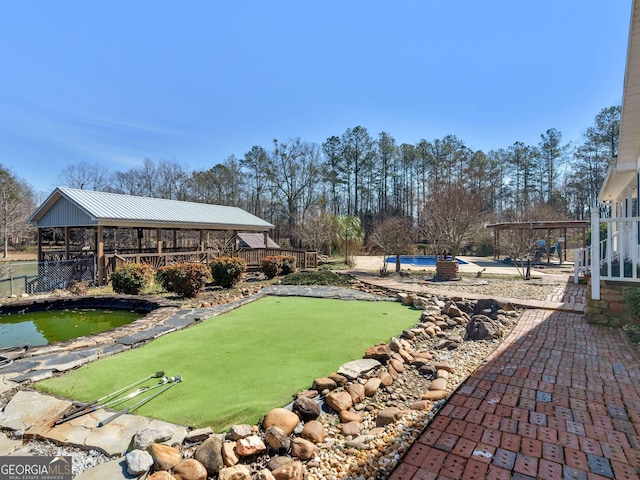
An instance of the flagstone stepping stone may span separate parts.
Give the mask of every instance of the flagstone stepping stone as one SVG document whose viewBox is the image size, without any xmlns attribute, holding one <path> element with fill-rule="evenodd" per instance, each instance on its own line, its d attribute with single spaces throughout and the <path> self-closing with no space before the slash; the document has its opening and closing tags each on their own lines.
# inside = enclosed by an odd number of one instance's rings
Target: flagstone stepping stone
<svg viewBox="0 0 640 480">
<path fill-rule="evenodd" d="M 49 425 L 71 406 L 71 402 L 44 395 L 37 392 L 21 390 L 17 392 L 6 406 L 0 416 L 0 427 L 7 428 L 13 430 L 22 430 L 26 431 L 36 428 L 40 429 Z"/>
<path fill-rule="evenodd" d="M 126 473 L 127 471 L 127 466 L 124 456 L 116 459 L 99 465 L 93 468 L 86 470 L 74 479 L 77 480 L 102 480 L 106 479 L 113 480 L 130 480 L 132 477 Z"/>
<path fill-rule="evenodd" d="M 344 364 L 339 368 L 338 373 L 352 379 L 358 378 L 362 374 L 380 366 L 382 364 L 377 360 L 370 358 L 366 358 L 348 362 Z"/>
<path fill-rule="evenodd" d="M 0 432 L 0 456 L 5 456 L 11 453 L 20 446 L 22 445 L 22 441 L 18 440 L 14 440 L 7 437 L 4 433 Z"/>
</svg>

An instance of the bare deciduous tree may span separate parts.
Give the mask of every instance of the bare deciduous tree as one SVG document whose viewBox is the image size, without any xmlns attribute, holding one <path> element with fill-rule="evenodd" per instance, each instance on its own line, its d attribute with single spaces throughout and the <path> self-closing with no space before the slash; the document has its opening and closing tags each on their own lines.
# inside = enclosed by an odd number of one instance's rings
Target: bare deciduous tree
<svg viewBox="0 0 640 480">
<path fill-rule="evenodd" d="M 443 184 L 434 189 L 422 212 L 419 227 L 425 238 L 432 245 L 434 254 L 440 255 L 444 252 L 453 258 L 459 254 L 463 245 L 468 238 L 474 227 L 480 223 L 480 217 L 483 210 L 483 203 L 481 195 L 458 184 Z"/>
<path fill-rule="evenodd" d="M 341 234 L 339 218 L 334 215 L 329 214 L 309 215 L 304 222 L 297 230 L 297 234 L 304 246 L 323 253 L 330 256 L 332 252 L 332 244 L 335 237 Z"/>
<path fill-rule="evenodd" d="M 86 190 L 103 191 L 109 188 L 111 183 L 110 179 L 111 175 L 109 171 L 105 166 L 97 164 L 91 164 L 82 160 L 82 162 L 68 166 L 63 169 L 58 177 L 58 183 L 72 188 L 82 189 Z"/>
<path fill-rule="evenodd" d="M 34 196 L 31 188 L 28 184 L 14 176 L 10 172 L 0 165 L 0 226 L 2 230 L 3 248 L 3 258 L 7 258 L 10 239 L 19 237 L 27 228 L 26 221 L 29 215 L 34 210 Z"/>
<path fill-rule="evenodd" d="M 385 255 L 395 255 L 396 260 L 395 265 L 395 270 L 398 274 L 401 268 L 400 255 L 405 254 L 412 253 L 414 247 L 415 231 L 411 219 L 404 217 L 390 217 L 375 227 L 373 232 L 369 238 L 369 242 L 381 250 Z"/>
</svg>

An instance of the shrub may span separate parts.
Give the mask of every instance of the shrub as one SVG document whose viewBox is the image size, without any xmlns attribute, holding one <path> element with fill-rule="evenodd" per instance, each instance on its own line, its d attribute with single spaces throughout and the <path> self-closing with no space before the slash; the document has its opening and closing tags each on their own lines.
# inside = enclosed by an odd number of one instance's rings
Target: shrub
<svg viewBox="0 0 640 480">
<path fill-rule="evenodd" d="M 627 309 L 627 311 L 631 317 L 635 317 L 636 319 L 640 320 L 640 288 L 631 287 L 623 288 L 623 296 Z"/>
<path fill-rule="evenodd" d="M 73 295 L 78 296 L 86 295 L 88 291 L 88 285 L 86 281 L 80 280 L 71 280 L 68 284 L 66 289 Z"/>
<path fill-rule="evenodd" d="M 153 268 L 148 264 L 128 263 L 115 269 L 110 278 L 114 292 L 125 294 L 137 295 L 150 286 L 153 280 Z"/>
<path fill-rule="evenodd" d="M 282 261 L 282 275 L 286 275 L 294 273 L 297 271 L 296 264 L 296 260 L 294 256 L 290 255 L 285 255 L 281 256 Z"/>
<path fill-rule="evenodd" d="M 276 255 L 274 256 L 268 256 L 263 258 L 261 264 L 261 271 L 270 279 L 276 277 L 274 276 L 286 275 L 297 272 L 295 257 L 290 255 Z"/>
<path fill-rule="evenodd" d="M 282 279 L 282 283 L 286 285 L 322 285 L 345 286 L 349 286 L 349 281 L 347 277 L 335 273 L 327 270 L 318 270 L 314 272 L 301 272 L 288 275 Z"/>
<path fill-rule="evenodd" d="M 156 274 L 156 278 L 158 282 L 166 291 L 174 293 L 182 297 L 195 297 L 211 279 L 210 269 L 207 265 L 199 263 L 176 263 L 159 268 Z"/>
<path fill-rule="evenodd" d="M 240 258 L 220 257 L 213 260 L 210 265 L 212 275 L 215 283 L 224 288 L 229 288 L 237 284 L 246 270 L 246 261 Z"/>
<path fill-rule="evenodd" d="M 282 274 L 282 256 L 267 256 L 262 259 L 261 264 L 261 269 L 267 278 L 271 279 L 277 276 Z"/>
</svg>

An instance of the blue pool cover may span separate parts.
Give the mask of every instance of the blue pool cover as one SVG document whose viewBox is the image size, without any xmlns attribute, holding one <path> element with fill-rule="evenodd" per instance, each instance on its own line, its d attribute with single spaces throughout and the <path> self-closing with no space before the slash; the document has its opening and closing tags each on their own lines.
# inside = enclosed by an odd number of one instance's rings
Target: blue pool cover
<svg viewBox="0 0 640 480">
<path fill-rule="evenodd" d="M 435 268 L 436 263 L 435 256 L 425 255 L 400 255 L 400 263 L 402 264 L 416 266 L 434 266 Z M 386 262 L 395 264 L 396 260 L 396 256 L 394 255 L 386 258 Z M 456 261 L 460 264 L 465 264 L 469 263 L 456 257 Z M 448 260 L 451 260 L 451 257 L 447 257 Z"/>
</svg>

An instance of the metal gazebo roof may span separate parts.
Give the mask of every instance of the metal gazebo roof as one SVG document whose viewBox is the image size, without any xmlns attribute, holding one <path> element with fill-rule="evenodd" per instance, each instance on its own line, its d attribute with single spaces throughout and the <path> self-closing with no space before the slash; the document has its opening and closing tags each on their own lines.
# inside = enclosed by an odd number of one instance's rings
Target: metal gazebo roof
<svg viewBox="0 0 640 480">
<path fill-rule="evenodd" d="M 32 214 L 27 222 L 40 228 L 53 227 L 111 226 L 130 227 L 187 229 L 226 230 L 265 231 L 274 228 L 272 224 L 238 207 L 233 207 L 119 194 L 113 193 L 57 187 L 49 196 Z"/>
</svg>

